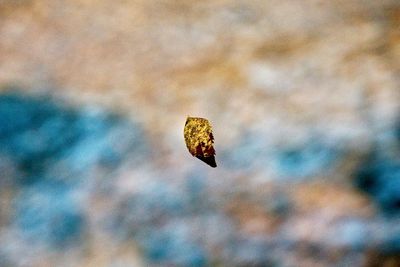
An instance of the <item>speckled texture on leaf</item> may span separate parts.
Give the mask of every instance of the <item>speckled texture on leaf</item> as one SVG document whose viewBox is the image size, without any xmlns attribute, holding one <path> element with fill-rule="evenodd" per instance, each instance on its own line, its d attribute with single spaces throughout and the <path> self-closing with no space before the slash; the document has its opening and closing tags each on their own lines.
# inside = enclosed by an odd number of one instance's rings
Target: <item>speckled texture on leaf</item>
<svg viewBox="0 0 400 267">
<path fill-rule="evenodd" d="M 202 118 L 188 117 L 185 124 L 184 131 L 184 136 L 187 147 L 190 153 L 206 163 L 212 167 L 216 167 L 215 156 L 215 150 L 213 146 L 214 138 L 212 133 L 212 129 L 211 125 L 207 119 Z"/>
</svg>

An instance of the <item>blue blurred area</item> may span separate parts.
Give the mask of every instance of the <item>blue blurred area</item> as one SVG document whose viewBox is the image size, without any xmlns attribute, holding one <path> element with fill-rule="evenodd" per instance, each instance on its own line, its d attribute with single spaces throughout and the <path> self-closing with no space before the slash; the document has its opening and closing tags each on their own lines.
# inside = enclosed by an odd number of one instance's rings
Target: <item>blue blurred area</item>
<svg viewBox="0 0 400 267">
<path fill-rule="evenodd" d="M 100 179 L 112 171 L 121 163 L 123 158 L 129 157 L 135 162 L 140 163 L 150 150 L 139 126 L 116 114 L 106 112 L 93 108 L 74 108 L 68 107 L 55 99 L 42 95 L 27 95 L 15 90 L 0 94 L 0 159 L 10 161 L 16 171 L 13 177 L 0 177 L 11 181 L 7 184 L 10 192 L 15 192 L 12 206 L 11 221 L 28 241 L 34 244 L 42 244 L 55 249 L 64 248 L 73 244 L 77 244 L 84 239 L 87 228 L 87 214 L 81 199 L 77 197 L 82 189 L 82 184 L 88 184 L 89 180 L 94 178 L 90 175 L 97 167 L 103 170 L 94 179 Z M 0 164 L 0 173 L 8 173 L 6 169 L 9 165 Z M 8 188 L 1 188 L 4 192 Z"/>
<path fill-rule="evenodd" d="M 399 147 L 400 145 L 400 119 L 397 120 L 397 125 L 395 130 L 395 134 L 397 138 Z"/>
<path fill-rule="evenodd" d="M 227 262 L 232 262 L 231 264 L 242 267 L 249 266 L 263 267 L 272 266 L 277 266 L 275 265 L 272 255 L 264 252 L 270 249 L 269 243 L 261 237 L 255 237 L 249 238 L 237 237 L 234 241 L 227 245 L 228 249 L 228 254 L 230 258 Z"/>
<path fill-rule="evenodd" d="M 167 221 L 174 218 L 187 215 L 189 210 L 189 204 L 187 196 L 165 182 L 151 182 L 151 184 L 136 194 L 129 197 L 121 202 L 118 208 L 115 210 L 113 227 L 120 236 L 124 238 L 135 237 L 137 233 L 141 232 L 143 228 L 157 228 L 160 222 Z"/>
<path fill-rule="evenodd" d="M 335 168 L 334 167 L 341 155 L 340 150 L 325 142 L 320 138 L 311 136 L 309 140 L 303 143 L 295 145 L 291 144 L 282 145 L 274 148 L 269 145 L 264 145 L 266 136 L 259 133 L 245 132 L 240 139 L 240 142 L 221 152 L 220 159 L 226 167 L 238 170 L 250 170 L 256 168 L 272 168 L 280 179 L 289 180 L 298 180 L 303 178 L 312 177 Z"/>
<path fill-rule="evenodd" d="M 384 213 L 388 215 L 398 215 L 400 211 L 400 160 L 396 158 L 391 158 L 379 156 L 375 151 L 360 165 L 355 177 L 355 186 L 369 194 L 376 202 Z"/>
<path fill-rule="evenodd" d="M 141 131 L 137 126 L 115 114 L 111 114 L 96 110 L 80 110 L 69 108 L 45 96 L 27 96 L 14 91 L 0 95 L 0 153 L 16 163 L 21 173 L 16 182 L 23 184 L 30 184 L 46 177 L 57 164 L 62 165 L 61 171 L 65 171 L 69 181 L 73 180 L 76 174 L 80 175 L 87 171 L 96 164 L 101 164 L 106 167 L 115 168 L 120 162 L 125 153 L 134 149 L 138 158 L 144 157 L 148 150 Z M 129 132 L 129 138 L 118 139 L 127 135 Z M 59 169 L 55 171 L 60 176 Z"/>
<path fill-rule="evenodd" d="M 134 242 L 142 253 L 146 263 L 152 266 L 278 266 L 284 256 L 266 252 L 271 250 L 289 253 L 294 249 L 316 257 L 326 257 L 329 249 L 345 248 L 350 259 L 343 257 L 342 262 L 353 262 L 356 254 L 369 248 L 376 242 L 376 251 L 384 256 L 400 254 L 398 230 L 384 226 L 385 235 L 376 241 L 368 233 L 372 231 L 367 219 L 354 216 L 341 218 L 329 233 L 324 234 L 322 240 L 311 242 L 287 238 L 277 225 L 290 228 L 293 219 L 301 209 L 294 194 L 296 184 L 306 184 L 307 178 L 334 172 L 344 152 L 319 138 L 297 145 L 284 145 L 267 149 L 261 137 L 254 133 L 244 133 L 240 143 L 233 147 L 220 151 L 221 169 L 237 171 L 247 174 L 254 169 L 265 170 L 272 167 L 276 181 L 285 185 L 272 192 L 260 187 L 251 194 L 241 185 L 237 188 L 224 188 L 221 192 L 227 195 L 212 195 L 209 173 L 200 168 L 190 169 L 183 174 L 183 182 L 172 182 L 164 177 L 161 172 L 139 172 L 148 180 L 130 184 L 134 191 L 124 194 L 112 196 L 113 170 L 129 159 L 133 171 L 143 166 L 155 167 L 147 162 L 151 157 L 151 148 L 142 128 L 131 120 L 117 114 L 92 107 L 72 107 L 46 95 L 28 95 L 15 91 L 0 94 L 0 178 L 7 181 L 0 190 L 0 195 L 6 191 L 11 198 L 8 212 L 0 211 L 0 226 L 15 230 L 18 237 L 29 244 L 40 245 L 52 252 L 83 248 L 93 231 L 101 231 L 110 236 L 110 243 Z M 381 151 L 369 151 L 366 160 L 357 164 L 353 185 L 368 196 L 377 206 L 384 216 L 395 223 L 400 211 L 400 164 L 396 154 L 387 155 Z M 95 229 L 91 229 L 92 207 L 85 201 L 96 199 L 95 194 L 100 194 L 111 207 L 98 223 Z M 14 261 L 0 248 L 0 267 Z M 252 234 L 253 229 L 263 229 L 267 234 Z"/>
<path fill-rule="evenodd" d="M 74 198 L 72 190 L 66 185 L 59 182 L 43 181 L 21 190 L 15 199 L 14 209 L 16 225 L 30 242 L 35 243 L 40 242 L 49 245 L 54 248 L 62 248 L 70 245 L 74 245 L 78 242 L 83 240 L 85 236 L 86 224 L 84 212 L 80 206 L 78 201 Z"/>
<path fill-rule="evenodd" d="M 250 169 L 256 167 L 256 165 L 265 160 L 267 157 L 268 150 L 265 149 L 262 144 L 263 142 L 263 138 L 260 134 L 251 132 L 244 132 L 241 137 L 239 142 L 233 145 L 220 153 L 219 159 L 223 162 L 224 166 L 235 169 Z"/>
<path fill-rule="evenodd" d="M 280 176 L 286 178 L 302 178 L 319 174 L 333 168 L 336 160 L 339 158 L 339 152 L 335 149 L 317 140 L 313 140 L 300 146 L 287 148 L 280 152 L 279 151 L 275 161 L 276 167 Z"/>
<path fill-rule="evenodd" d="M 191 239 L 191 232 L 184 223 L 179 223 L 178 221 L 172 222 L 160 228 L 153 228 L 149 231 L 141 232 L 139 236 L 136 237 L 139 243 L 143 248 L 147 258 L 152 262 L 175 266 L 190 266 L 197 267 L 208 266 L 207 261 L 208 256 L 202 247 Z"/>
<path fill-rule="evenodd" d="M 59 107 L 51 101 L 41 98 L 28 97 L 14 92 L 0 96 L 0 114 L 1 126 L 0 153 L 4 154 L 18 164 L 18 169 L 23 173 L 17 180 L 23 184 L 29 184 L 34 182 L 45 174 L 46 168 L 60 159 L 66 151 L 68 147 L 79 138 L 79 132 L 74 127 L 74 122 L 77 116 L 73 111 Z"/>
</svg>

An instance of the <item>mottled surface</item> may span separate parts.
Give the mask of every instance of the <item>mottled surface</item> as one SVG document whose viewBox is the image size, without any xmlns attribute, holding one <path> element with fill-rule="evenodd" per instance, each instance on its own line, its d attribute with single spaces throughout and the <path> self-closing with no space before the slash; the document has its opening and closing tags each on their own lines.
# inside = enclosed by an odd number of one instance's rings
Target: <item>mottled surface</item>
<svg viewBox="0 0 400 267">
<path fill-rule="evenodd" d="M 400 75 L 400 5 L 398 0 L 337 0 L 329 1 L 307 0 L 236 1 L 232 0 L 175 1 L 0 0 L 0 266 L 84 266 L 283 266 L 398 266 L 400 261 Z M 187 115 L 206 118 L 212 122 L 219 168 L 211 168 L 188 154 L 181 132 Z"/>
<path fill-rule="evenodd" d="M 184 130 L 184 137 L 186 145 L 190 153 L 203 161 L 212 167 L 216 167 L 215 156 L 214 142 L 214 138 L 212 132 L 212 128 L 210 123 L 207 119 L 201 118 L 188 117 L 185 123 Z"/>
</svg>

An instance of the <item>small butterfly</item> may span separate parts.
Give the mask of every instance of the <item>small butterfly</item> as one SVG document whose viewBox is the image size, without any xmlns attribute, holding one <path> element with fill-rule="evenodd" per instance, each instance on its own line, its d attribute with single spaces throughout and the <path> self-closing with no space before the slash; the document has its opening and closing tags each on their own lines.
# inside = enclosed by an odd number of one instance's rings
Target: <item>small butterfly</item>
<svg viewBox="0 0 400 267">
<path fill-rule="evenodd" d="M 201 118 L 191 117 L 187 117 L 184 129 L 184 136 L 187 148 L 191 154 L 206 163 L 212 167 L 217 167 L 215 159 L 215 150 L 213 146 L 214 138 L 212 133 L 212 129 L 211 125 L 207 119 Z"/>
</svg>

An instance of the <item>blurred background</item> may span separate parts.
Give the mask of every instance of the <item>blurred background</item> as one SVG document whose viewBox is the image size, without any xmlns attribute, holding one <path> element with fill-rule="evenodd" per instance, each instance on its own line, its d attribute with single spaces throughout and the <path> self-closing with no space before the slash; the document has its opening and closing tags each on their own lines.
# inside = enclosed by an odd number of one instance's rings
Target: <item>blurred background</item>
<svg viewBox="0 0 400 267">
<path fill-rule="evenodd" d="M 310 267 L 317 266 L 400 266 L 400 2 L 396 0 L 247 0 L 205 0 L 201 1 L 167 0 L 103 0 L 0 0 L 0 267 L 90 266 L 109 267 L 174 266 Z M 187 115 L 208 118 L 213 126 L 218 167 L 214 169 L 190 155 L 184 144 L 183 128 Z"/>
</svg>

